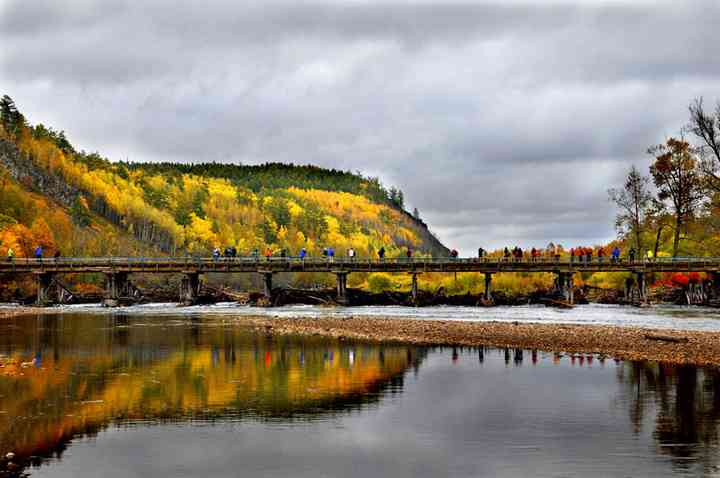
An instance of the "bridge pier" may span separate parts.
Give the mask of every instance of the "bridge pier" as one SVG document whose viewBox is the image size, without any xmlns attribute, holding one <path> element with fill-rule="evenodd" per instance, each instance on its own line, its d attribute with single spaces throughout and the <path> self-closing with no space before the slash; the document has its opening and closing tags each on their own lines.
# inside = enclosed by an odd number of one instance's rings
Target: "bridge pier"
<svg viewBox="0 0 720 478">
<path fill-rule="evenodd" d="M 557 272 L 556 285 L 556 289 L 566 301 L 573 305 L 574 302 L 574 287 L 573 272 Z"/>
<path fill-rule="evenodd" d="M 645 272 L 636 272 L 636 281 L 639 297 L 640 302 L 644 303 L 647 302 L 646 286 L 645 279 Z"/>
<path fill-rule="evenodd" d="M 484 293 L 484 300 L 488 302 L 492 302 L 492 273 L 485 273 L 484 276 L 484 286 L 485 284 Z"/>
<path fill-rule="evenodd" d="M 418 281 L 417 276 L 421 273 L 413 272 L 411 274 L 412 278 L 411 285 L 411 292 L 412 304 L 416 304 L 417 300 L 418 290 Z"/>
<path fill-rule="evenodd" d="M 197 272 L 185 272 L 180 284 L 179 299 L 182 304 L 188 306 L 197 304 L 200 292 L 200 274 Z"/>
<path fill-rule="evenodd" d="M 711 288 L 708 292 L 708 294 L 712 299 L 716 299 L 720 298 L 720 271 L 714 271 L 710 273 L 711 284 Z"/>
<path fill-rule="evenodd" d="M 49 272 L 36 272 L 35 277 L 37 288 L 37 294 L 36 305 L 43 306 L 51 305 L 53 302 L 51 298 L 51 288 L 53 284 L 53 278 L 54 274 Z"/>
<path fill-rule="evenodd" d="M 269 300 L 273 299 L 272 298 L 272 284 L 273 272 L 267 271 L 257 271 L 261 274 L 263 282 L 263 296 Z"/>
<path fill-rule="evenodd" d="M 109 272 L 104 274 L 106 275 L 106 283 L 105 294 L 103 300 L 102 305 L 106 307 L 116 307 L 121 305 L 121 299 L 131 297 L 130 287 L 130 283 L 128 279 L 128 273 L 124 272 Z"/>
<path fill-rule="evenodd" d="M 337 283 L 337 301 L 339 304 L 346 305 L 348 304 L 347 287 L 347 280 L 348 272 L 343 271 L 339 272 L 335 272 Z"/>
</svg>

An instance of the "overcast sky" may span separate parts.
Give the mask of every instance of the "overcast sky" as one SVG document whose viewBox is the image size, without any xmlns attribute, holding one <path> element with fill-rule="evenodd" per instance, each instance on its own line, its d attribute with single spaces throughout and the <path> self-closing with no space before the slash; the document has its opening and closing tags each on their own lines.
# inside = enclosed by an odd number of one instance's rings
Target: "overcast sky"
<svg viewBox="0 0 720 478">
<path fill-rule="evenodd" d="M 720 98 L 720 4 L 717 0 L 659 1 L 479 1 L 475 2 L 407 1 L 282 2 L 270 1 L 114 1 L 0 0 L 0 93 L 10 94 L 32 123 L 41 122 L 65 130 L 76 148 L 99 152 L 113 160 L 259 163 L 269 161 L 308 163 L 362 172 L 403 189 L 409 210 L 415 206 L 445 244 L 469 254 L 479 246 L 544 245 L 553 240 L 568 246 L 597 243 L 614 237 L 612 208 L 605 190 L 620 183 L 631 163 L 647 166 L 646 148 L 676 133 L 687 120 L 687 104 L 698 95 L 712 102 Z"/>
</svg>

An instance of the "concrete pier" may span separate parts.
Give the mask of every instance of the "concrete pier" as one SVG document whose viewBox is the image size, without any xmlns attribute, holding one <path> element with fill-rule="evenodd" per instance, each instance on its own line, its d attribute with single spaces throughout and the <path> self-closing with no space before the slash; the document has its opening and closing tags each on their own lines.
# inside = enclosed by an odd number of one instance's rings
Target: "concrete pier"
<svg viewBox="0 0 720 478">
<path fill-rule="evenodd" d="M 647 302 L 647 298 L 645 278 L 645 272 L 636 272 L 636 283 L 640 302 L 644 303 Z"/>
<path fill-rule="evenodd" d="M 103 300 L 103 306 L 110 307 L 116 307 L 120 304 L 122 299 L 131 297 L 131 290 L 130 283 L 128 279 L 128 273 L 124 272 L 106 272 L 106 277 L 105 294 Z"/>
<path fill-rule="evenodd" d="M 492 301 L 492 274 L 490 273 L 485 273 L 484 276 L 484 286 L 485 284 L 484 293 L 484 299 L 489 302 Z"/>
<path fill-rule="evenodd" d="M 413 304 L 415 304 L 417 300 L 418 288 L 418 281 L 417 279 L 418 273 L 412 273 L 411 291 L 411 295 Z"/>
<path fill-rule="evenodd" d="M 557 272 L 556 283 L 556 289 L 568 303 L 573 304 L 574 302 L 574 287 L 573 272 Z"/>
<path fill-rule="evenodd" d="M 273 272 L 269 271 L 258 271 L 262 277 L 263 290 L 263 294 L 268 300 L 272 300 L 273 276 Z"/>
<path fill-rule="evenodd" d="M 347 280 L 348 272 L 342 271 L 335 273 L 337 282 L 337 302 L 344 305 L 348 305 L 347 287 Z"/>
<path fill-rule="evenodd" d="M 179 296 L 180 302 L 184 305 L 193 305 L 197 303 L 200 292 L 200 274 L 196 272 L 186 272 L 181 280 Z"/>
<path fill-rule="evenodd" d="M 36 305 L 43 306 L 51 305 L 53 301 L 51 297 L 51 288 L 53 284 L 53 274 L 46 272 L 36 272 L 35 277 L 37 288 L 37 294 Z"/>
</svg>

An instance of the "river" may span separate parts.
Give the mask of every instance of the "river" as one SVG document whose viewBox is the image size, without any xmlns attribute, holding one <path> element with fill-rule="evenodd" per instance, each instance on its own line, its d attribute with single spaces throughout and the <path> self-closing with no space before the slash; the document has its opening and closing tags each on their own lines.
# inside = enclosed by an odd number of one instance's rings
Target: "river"
<svg viewBox="0 0 720 478">
<path fill-rule="evenodd" d="M 146 306 L 113 311 L 66 308 L 41 315 L 10 318 L 0 321 L 0 351 L 5 365 L 0 371 L 0 453 L 14 452 L 18 471 L 34 477 L 218 477 L 235 476 L 292 477 L 583 476 L 715 476 L 720 474 L 720 370 L 618 361 L 598 356 L 487 348 L 432 348 L 399 344 L 373 344 L 318 337 L 272 336 L 235 325 L 227 318 L 239 310 L 228 306 L 185 308 Z M 717 331 L 717 314 L 703 309 L 629 309 L 589 306 L 567 311 L 534 308 L 482 309 L 445 308 L 421 309 L 385 308 L 314 309 L 305 307 L 262 310 L 271 314 L 408 315 L 470 321 L 480 313 L 502 320 L 637 321 L 646 326 L 682 324 Z M 241 313 L 258 313 L 257 309 L 243 308 Z"/>
<path fill-rule="evenodd" d="M 43 310 L 50 313 L 85 313 L 109 315 L 127 314 L 160 317 L 174 316 L 193 317 L 224 316 L 228 317 L 239 316 L 316 317 L 346 317 L 353 316 L 413 318 L 431 320 L 488 321 L 558 324 L 613 325 L 665 329 L 707 331 L 715 332 L 720 331 L 720 309 L 716 308 L 692 306 L 660 305 L 644 308 L 628 306 L 594 304 L 580 305 L 572 309 L 560 309 L 542 305 L 483 307 L 443 306 L 421 307 L 386 306 L 329 307 L 302 305 L 267 308 L 263 307 L 238 306 L 234 303 L 223 303 L 207 306 L 179 307 L 175 304 L 156 303 L 151 304 L 114 308 L 105 308 L 98 304 L 54 307 Z"/>
</svg>

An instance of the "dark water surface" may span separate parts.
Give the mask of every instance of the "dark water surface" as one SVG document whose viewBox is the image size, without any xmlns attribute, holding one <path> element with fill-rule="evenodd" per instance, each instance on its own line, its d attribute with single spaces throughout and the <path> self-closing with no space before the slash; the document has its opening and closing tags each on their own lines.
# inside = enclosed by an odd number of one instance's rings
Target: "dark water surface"
<svg viewBox="0 0 720 478">
<path fill-rule="evenodd" d="M 713 369 L 615 361 L 595 356 L 576 356 L 520 350 L 430 348 L 394 344 L 380 345 L 312 337 L 275 337 L 236 326 L 228 317 L 66 314 L 7 319 L 0 323 L 0 353 L 7 365 L 0 369 L 0 453 L 14 452 L 21 472 L 40 477 L 278 477 L 599 476 L 720 476 L 720 372 Z"/>
</svg>

